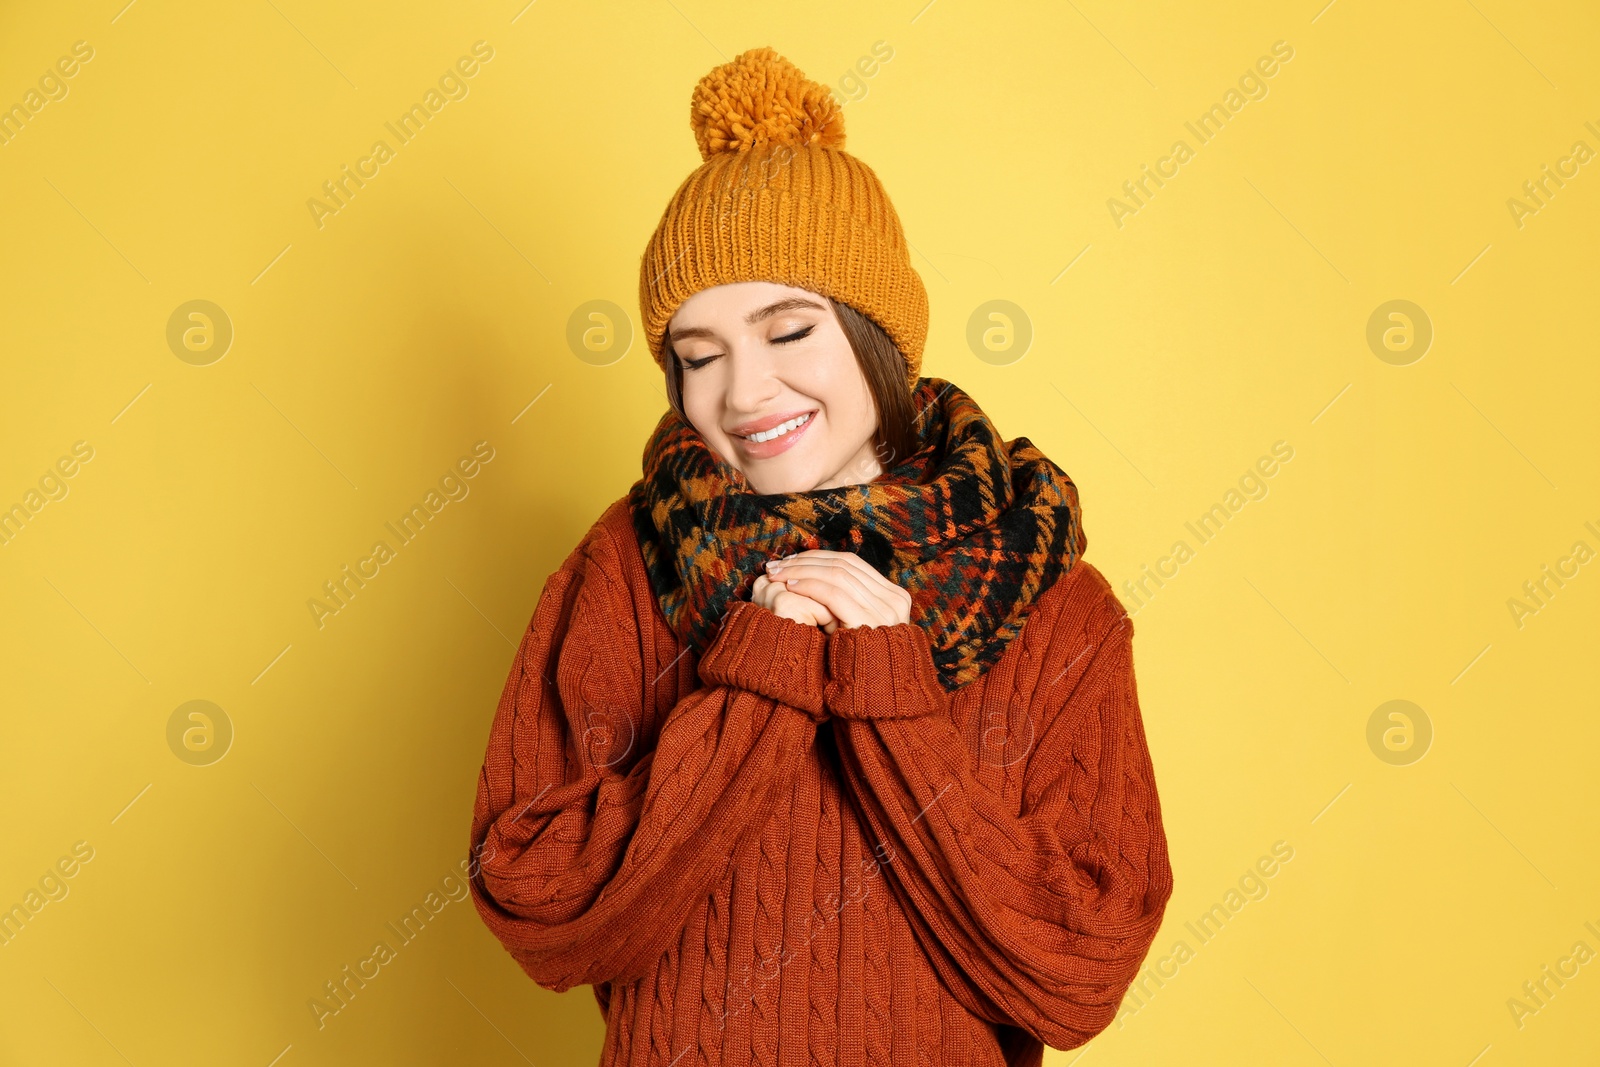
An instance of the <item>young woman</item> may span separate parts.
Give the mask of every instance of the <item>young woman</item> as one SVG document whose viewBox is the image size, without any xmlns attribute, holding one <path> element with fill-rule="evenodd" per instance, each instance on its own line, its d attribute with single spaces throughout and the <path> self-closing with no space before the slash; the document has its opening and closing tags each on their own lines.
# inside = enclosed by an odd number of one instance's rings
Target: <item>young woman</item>
<svg viewBox="0 0 1600 1067">
<path fill-rule="evenodd" d="M 641 262 L 641 309 L 652 353 L 663 366 L 669 406 L 645 448 L 643 478 L 606 511 L 544 588 L 494 716 L 471 824 L 475 906 L 527 975 L 553 991 L 590 983 L 607 1024 L 601 1065 L 778 1064 L 1039 1065 L 1044 1044 L 1072 1049 L 1107 1027 L 1153 940 L 1172 890 L 1172 874 L 1135 687 L 1130 622 L 1102 575 L 1085 561 L 1076 486 L 1024 437 L 1006 443 L 971 398 L 951 383 L 919 376 L 928 304 L 894 211 L 874 174 L 843 150 L 842 121 L 829 94 L 767 48 L 713 70 L 695 90 L 691 120 L 704 161 L 673 196 Z"/>
</svg>

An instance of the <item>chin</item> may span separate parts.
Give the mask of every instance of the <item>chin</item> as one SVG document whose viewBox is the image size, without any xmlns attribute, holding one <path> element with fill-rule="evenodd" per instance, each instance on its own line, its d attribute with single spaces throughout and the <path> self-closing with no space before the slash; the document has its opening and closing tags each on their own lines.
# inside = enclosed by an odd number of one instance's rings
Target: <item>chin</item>
<svg viewBox="0 0 1600 1067">
<path fill-rule="evenodd" d="M 845 480 L 843 469 L 825 473 L 812 466 L 805 469 L 791 472 L 768 471 L 754 474 L 745 471 L 745 479 L 754 491 L 762 495 L 811 492 L 825 486 L 841 487 L 862 482 L 860 478 Z"/>
<path fill-rule="evenodd" d="M 746 472 L 746 480 L 754 491 L 761 495 L 771 495 L 806 492 L 812 490 L 823 481 L 822 477 L 803 474 L 797 475 L 786 475 L 774 473 L 752 475 Z"/>
</svg>

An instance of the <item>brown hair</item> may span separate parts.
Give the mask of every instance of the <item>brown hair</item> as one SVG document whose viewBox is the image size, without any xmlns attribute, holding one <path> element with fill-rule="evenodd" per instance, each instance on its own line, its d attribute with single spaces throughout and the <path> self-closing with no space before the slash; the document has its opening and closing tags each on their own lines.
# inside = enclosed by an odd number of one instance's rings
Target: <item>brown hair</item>
<svg viewBox="0 0 1600 1067">
<path fill-rule="evenodd" d="M 911 393 L 907 380 L 907 362 L 887 332 L 872 319 L 849 305 L 826 297 L 833 309 L 860 367 L 874 401 L 879 422 L 872 442 L 878 459 L 885 471 L 913 455 L 918 447 Z M 682 368 L 667 336 L 662 340 L 668 401 L 672 408 L 687 421 L 682 404 Z"/>
</svg>

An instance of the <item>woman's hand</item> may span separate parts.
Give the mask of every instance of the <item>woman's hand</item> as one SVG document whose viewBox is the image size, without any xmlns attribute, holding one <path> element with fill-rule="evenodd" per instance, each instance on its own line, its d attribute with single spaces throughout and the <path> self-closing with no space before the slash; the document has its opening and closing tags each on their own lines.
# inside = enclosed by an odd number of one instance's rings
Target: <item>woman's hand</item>
<svg viewBox="0 0 1600 1067">
<path fill-rule="evenodd" d="M 878 572 L 857 554 L 824 550 L 806 550 L 784 560 L 771 561 L 767 564 L 769 587 L 782 588 L 822 607 L 832 621 L 819 623 L 827 634 L 842 626 L 846 628 L 900 624 L 910 622 L 911 595 Z"/>
<path fill-rule="evenodd" d="M 812 599 L 790 590 L 782 582 L 774 582 L 764 575 L 759 575 L 755 578 L 750 600 L 781 617 L 804 624 L 823 627 L 827 633 L 833 631 L 827 627 L 836 625 L 834 617 L 823 605 Z"/>
</svg>

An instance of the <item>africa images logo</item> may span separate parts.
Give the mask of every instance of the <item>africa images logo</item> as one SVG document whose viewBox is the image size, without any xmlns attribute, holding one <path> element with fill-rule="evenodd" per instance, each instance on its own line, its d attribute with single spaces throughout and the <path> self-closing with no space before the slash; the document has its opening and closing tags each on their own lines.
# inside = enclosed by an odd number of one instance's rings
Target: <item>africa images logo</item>
<svg viewBox="0 0 1600 1067">
<path fill-rule="evenodd" d="M 395 137 L 396 146 L 408 145 L 448 103 L 465 99 L 471 92 L 467 80 L 479 74 L 480 63 L 485 64 L 494 58 L 494 48 L 480 39 L 472 45 L 472 56 L 462 56 L 437 79 L 437 87 L 430 86 L 419 103 L 414 103 L 393 122 L 385 122 L 385 128 Z M 313 196 L 305 203 L 318 230 L 324 229 L 326 217 L 338 214 L 367 183 L 381 174 L 381 167 L 397 157 L 397 148 L 380 138 L 373 143 L 368 154 L 356 160 L 354 169 L 348 164 L 342 165 L 340 175 L 323 183 L 322 190 L 326 200 Z"/>
</svg>

